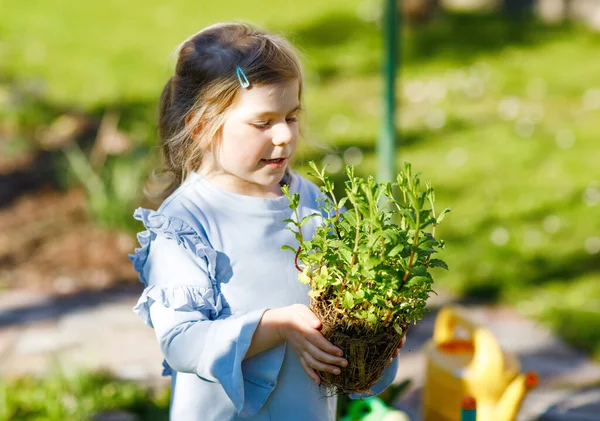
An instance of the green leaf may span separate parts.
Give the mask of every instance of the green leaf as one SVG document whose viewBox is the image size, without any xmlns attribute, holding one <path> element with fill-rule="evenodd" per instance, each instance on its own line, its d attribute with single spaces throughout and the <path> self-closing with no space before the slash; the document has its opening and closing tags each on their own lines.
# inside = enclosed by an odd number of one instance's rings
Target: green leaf
<svg viewBox="0 0 600 421">
<path fill-rule="evenodd" d="M 376 256 L 370 256 L 368 260 L 368 263 L 370 267 L 377 267 L 382 264 L 382 259 Z"/>
<path fill-rule="evenodd" d="M 299 226 L 301 226 L 305 225 L 308 221 L 316 216 L 318 216 L 321 214 L 315 213 L 308 215 L 302 218 L 301 222 L 300 222 Z"/>
<path fill-rule="evenodd" d="M 424 276 L 412 276 L 414 277 L 410 278 L 406 284 L 406 286 L 411 286 L 422 283 L 427 283 L 427 284 L 431 282 L 431 278 Z"/>
<path fill-rule="evenodd" d="M 392 229 L 385 229 L 382 233 L 381 235 L 386 239 L 390 242 L 388 243 L 394 244 L 398 243 L 400 240 L 399 235 Z"/>
<path fill-rule="evenodd" d="M 319 178 L 320 178 L 324 175 L 323 174 L 317 167 L 314 161 L 310 161 L 309 164 L 310 168 L 316 173 L 314 174 L 310 174 L 316 176 Z"/>
<path fill-rule="evenodd" d="M 413 192 L 409 191 L 406 192 L 409 202 L 414 209 L 419 209 L 417 206 L 417 200 Z"/>
<path fill-rule="evenodd" d="M 376 316 L 376 315 L 370 312 L 369 313 L 367 317 L 367 322 L 371 324 L 375 324 L 379 321 L 378 320 Z"/>
<path fill-rule="evenodd" d="M 351 292 L 347 291 L 345 291 L 343 302 L 344 307 L 348 309 L 352 309 L 354 306 L 354 298 Z"/>
<path fill-rule="evenodd" d="M 421 224 L 420 229 L 423 230 L 428 227 L 428 226 L 433 224 L 436 223 L 436 219 L 435 218 L 431 218 Z"/>
<path fill-rule="evenodd" d="M 427 268 L 424 266 L 415 266 L 410 269 L 410 273 L 417 276 L 423 276 L 427 275 Z"/>
<path fill-rule="evenodd" d="M 429 266 L 432 267 L 440 267 L 444 269 L 449 270 L 447 264 L 443 261 L 439 259 L 431 259 L 429 263 Z"/>
<path fill-rule="evenodd" d="M 396 256 L 404 249 L 405 245 L 401 243 L 401 244 L 396 245 L 388 254 L 389 257 L 394 257 Z"/>
<path fill-rule="evenodd" d="M 293 209 L 297 209 L 298 206 L 300 201 L 300 198 L 298 193 L 294 193 L 291 200 L 290 207 Z"/>
<path fill-rule="evenodd" d="M 364 267 L 361 272 L 362 276 L 366 279 L 368 280 L 372 280 L 375 276 L 375 272 L 372 268 L 368 267 Z"/>
<path fill-rule="evenodd" d="M 423 208 L 426 198 L 427 198 L 426 193 L 427 192 L 421 192 L 419 195 L 418 201 L 419 209 Z"/>
<path fill-rule="evenodd" d="M 322 293 L 323 292 L 317 291 L 312 290 L 308 292 L 308 294 L 311 298 L 315 299 L 320 297 Z"/>
<path fill-rule="evenodd" d="M 281 250 L 289 250 L 295 253 L 297 252 L 297 249 L 294 248 L 288 245 L 283 245 L 281 248 Z"/>
<path fill-rule="evenodd" d="M 374 247 L 376 243 L 378 243 L 381 238 L 381 235 L 378 233 L 374 233 L 373 235 L 369 236 L 368 248 L 372 248 Z"/>
<path fill-rule="evenodd" d="M 353 254 L 351 250 L 347 248 L 341 248 L 337 250 L 339 251 L 338 252 L 342 257 L 345 262 L 349 264 L 351 263 L 352 257 Z"/>
<path fill-rule="evenodd" d="M 442 222 L 446 214 L 450 212 L 451 210 L 450 208 L 446 208 L 439 214 L 437 218 L 437 222 L 435 223 L 439 223 Z"/>
<path fill-rule="evenodd" d="M 351 228 L 356 226 L 356 217 L 354 213 L 355 212 L 347 212 L 343 214 L 343 217 L 346 222 L 347 221 Z"/>
<path fill-rule="evenodd" d="M 412 210 L 404 208 L 402 208 L 398 210 L 411 224 L 411 228 L 416 222 L 415 212 Z"/>
<path fill-rule="evenodd" d="M 310 284 L 311 279 L 306 270 L 305 270 L 299 274 L 298 277 L 299 281 L 304 284 Z"/>
</svg>

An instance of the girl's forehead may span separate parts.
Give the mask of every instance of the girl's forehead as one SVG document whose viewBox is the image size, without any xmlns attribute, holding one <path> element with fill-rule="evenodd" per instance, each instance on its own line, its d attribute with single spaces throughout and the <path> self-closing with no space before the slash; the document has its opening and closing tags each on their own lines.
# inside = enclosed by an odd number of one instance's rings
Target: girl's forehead
<svg viewBox="0 0 600 421">
<path fill-rule="evenodd" d="M 289 83 L 260 85 L 252 85 L 250 89 L 240 89 L 237 94 L 231 106 L 233 111 L 248 112 L 288 112 L 294 109 L 299 103 L 299 85 L 298 81 L 293 81 Z"/>
</svg>

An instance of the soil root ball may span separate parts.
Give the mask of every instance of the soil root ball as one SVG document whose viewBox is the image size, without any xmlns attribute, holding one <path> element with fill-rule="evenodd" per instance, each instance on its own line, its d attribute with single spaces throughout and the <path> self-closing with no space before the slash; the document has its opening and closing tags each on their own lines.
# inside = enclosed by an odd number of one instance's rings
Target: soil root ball
<svg viewBox="0 0 600 421">
<path fill-rule="evenodd" d="M 358 327 L 354 326 L 347 320 L 336 317 L 338 313 L 322 301 L 311 300 L 311 309 L 322 322 L 321 334 L 333 344 L 342 349 L 345 358 L 348 362 L 348 367 L 340 367 L 341 373 L 337 375 L 327 372 L 318 372 L 322 380 L 322 385 L 334 394 L 344 394 L 369 392 L 371 387 L 379 380 L 398 346 L 402 338 L 392 326 L 384 327 L 379 326 L 375 329 L 370 330 L 362 325 Z M 404 333 L 407 326 L 403 326 Z"/>
</svg>

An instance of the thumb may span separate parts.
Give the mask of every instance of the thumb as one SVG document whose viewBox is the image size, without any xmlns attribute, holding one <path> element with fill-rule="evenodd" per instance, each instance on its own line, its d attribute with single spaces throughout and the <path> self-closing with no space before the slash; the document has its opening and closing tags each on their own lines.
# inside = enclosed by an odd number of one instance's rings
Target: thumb
<svg viewBox="0 0 600 421">
<path fill-rule="evenodd" d="M 318 317 L 307 307 L 306 306 L 306 311 L 304 315 L 305 320 L 309 323 L 309 325 L 315 329 L 320 329 L 322 325 L 322 324 Z"/>
<path fill-rule="evenodd" d="M 320 329 L 322 326 L 322 324 L 320 320 L 315 316 L 311 322 L 312 326 L 316 329 Z"/>
</svg>

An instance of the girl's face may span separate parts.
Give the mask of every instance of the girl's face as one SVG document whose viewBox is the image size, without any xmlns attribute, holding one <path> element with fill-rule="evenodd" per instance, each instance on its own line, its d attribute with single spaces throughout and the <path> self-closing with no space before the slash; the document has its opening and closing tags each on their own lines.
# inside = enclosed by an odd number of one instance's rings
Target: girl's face
<svg viewBox="0 0 600 421">
<path fill-rule="evenodd" d="M 200 173 L 225 190 L 246 195 L 264 197 L 273 197 L 282 195 L 279 183 L 296 149 L 299 130 L 297 116 L 300 109 L 298 80 L 287 84 L 254 85 L 249 89 L 240 89 L 227 113 L 221 132 L 209 150 L 204 152 Z"/>
</svg>

